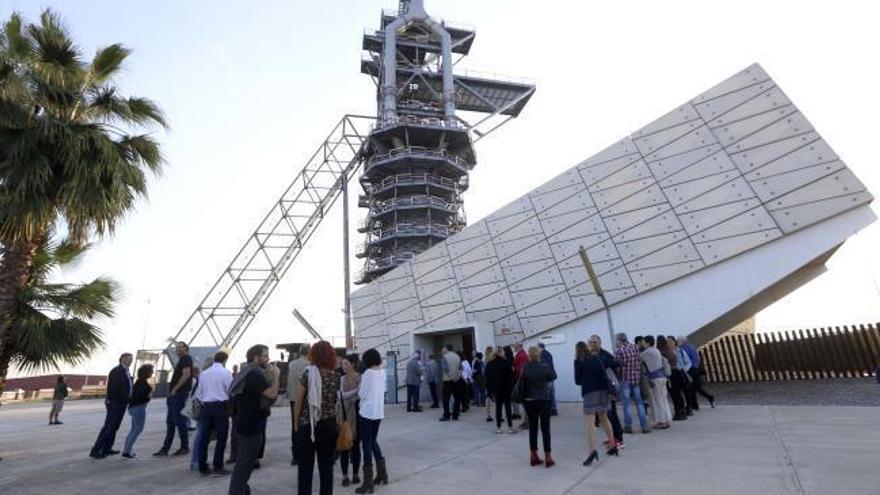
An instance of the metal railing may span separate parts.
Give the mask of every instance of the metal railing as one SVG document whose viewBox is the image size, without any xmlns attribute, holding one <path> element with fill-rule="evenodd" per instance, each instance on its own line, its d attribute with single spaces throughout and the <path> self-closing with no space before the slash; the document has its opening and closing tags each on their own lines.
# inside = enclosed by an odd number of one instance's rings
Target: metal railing
<svg viewBox="0 0 880 495">
<path fill-rule="evenodd" d="M 397 266 L 406 262 L 414 258 L 418 254 L 412 250 L 407 252 L 402 252 L 376 259 L 369 260 L 365 263 L 364 268 L 358 275 L 358 279 L 363 280 L 366 273 L 373 271 L 385 269 Z"/>
<path fill-rule="evenodd" d="M 427 236 L 431 236 L 446 237 L 457 232 L 459 227 L 451 227 L 442 223 L 422 224 L 401 223 L 384 228 L 379 228 L 369 231 L 367 239 L 362 246 L 362 253 L 372 244 L 394 237 Z"/>
<path fill-rule="evenodd" d="M 437 117 L 428 117 L 422 118 L 411 115 L 389 118 L 377 123 L 372 130 L 380 130 L 402 124 L 416 126 L 440 128 L 446 128 L 458 130 L 466 130 L 466 126 L 457 120 L 447 121 Z"/>
<path fill-rule="evenodd" d="M 380 162 L 385 161 L 404 156 L 415 157 L 426 157 L 445 160 L 453 165 L 465 170 L 471 170 L 473 166 L 460 157 L 446 151 L 420 147 L 401 147 L 393 149 L 386 153 L 378 154 L 372 156 L 368 160 L 365 168 L 368 170 Z"/>
<path fill-rule="evenodd" d="M 374 193 L 397 185 L 426 184 L 431 184 L 458 190 L 461 182 L 449 178 L 431 174 L 415 174 L 406 173 L 389 176 L 377 183 L 370 183 L 366 180 L 362 180 L 362 186 L 367 193 Z"/>
<path fill-rule="evenodd" d="M 418 207 L 433 207 L 453 212 L 460 208 L 462 202 L 454 201 L 448 201 L 440 197 L 434 196 L 424 196 L 420 195 L 401 198 L 393 198 L 388 200 L 375 202 L 371 208 L 373 213 L 383 213 L 397 208 Z"/>
</svg>

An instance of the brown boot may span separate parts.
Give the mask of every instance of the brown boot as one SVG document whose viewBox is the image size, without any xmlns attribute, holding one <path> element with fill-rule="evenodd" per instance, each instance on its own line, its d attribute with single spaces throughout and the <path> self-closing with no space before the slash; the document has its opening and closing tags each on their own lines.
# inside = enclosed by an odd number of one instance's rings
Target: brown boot
<svg viewBox="0 0 880 495">
<path fill-rule="evenodd" d="M 358 494 L 374 493 L 373 470 L 373 465 L 365 465 L 362 467 L 363 471 L 363 484 L 354 491 Z"/>
<path fill-rule="evenodd" d="M 552 467 L 555 463 L 551 456 L 551 452 L 549 451 L 545 451 L 545 464 L 546 468 L 548 468 Z"/>
<path fill-rule="evenodd" d="M 388 485 L 388 476 L 386 466 L 386 462 L 384 458 L 376 460 L 377 470 L 377 474 L 374 483 L 377 485 L 383 484 Z"/>
<path fill-rule="evenodd" d="M 530 453 L 530 465 L 532 466 L 536 466 L 542 464 L 543 462 L 538 455 L 537 450 L 531 450 Z"/>
</svg>

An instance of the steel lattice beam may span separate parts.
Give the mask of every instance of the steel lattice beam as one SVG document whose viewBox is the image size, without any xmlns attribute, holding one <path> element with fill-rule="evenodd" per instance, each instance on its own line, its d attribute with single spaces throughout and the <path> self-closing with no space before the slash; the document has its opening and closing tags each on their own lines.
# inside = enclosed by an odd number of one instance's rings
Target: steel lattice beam
<svg viewBox="0 0 880 495">
<path fill-rule="evenodd" d="M 348 180 L 358 170 L 363 158 L 363 147 L 374 117 L 347 115 L 341 119 L 273 206 L 175 336 L 173 340 L 191 343 L 205 332 L 216 346 L 230 348 L 235 346 L 335 202 Z"/>
</svg>

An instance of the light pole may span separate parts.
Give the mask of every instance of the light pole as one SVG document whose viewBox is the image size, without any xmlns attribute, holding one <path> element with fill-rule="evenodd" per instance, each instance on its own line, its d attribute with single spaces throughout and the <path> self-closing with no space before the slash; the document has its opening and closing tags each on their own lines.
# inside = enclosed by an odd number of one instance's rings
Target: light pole
<svg viewBox="0 0 880 495">
<path fill-rule="evenodd" d="M 590 281 L 597 295 L 602 302 L 606 313 L 608 324 L 608 329 L 610 338 L 609 345 L 611 349 L 614 349 L 614 332 L 612 319 L 609 306 L 596 274 L 588 257 L 586 250 L 582 245 L 579 249 L 579 254 L 590 279 Z"/>
</svg>

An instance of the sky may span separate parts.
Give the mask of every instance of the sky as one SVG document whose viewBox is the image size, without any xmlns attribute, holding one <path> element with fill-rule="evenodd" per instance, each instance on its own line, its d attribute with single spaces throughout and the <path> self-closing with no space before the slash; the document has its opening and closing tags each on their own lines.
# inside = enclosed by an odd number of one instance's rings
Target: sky
<svg viewBox="0 0 880 495">
<path fill-rule="evenodd" d="M 125 218 L 113 236 L 100 240 L 78 268 L 59 277 L 72 282 L 110 275 L 125 289 L 115 318 L 101 322 L 108 345 L 88 362 L 61 372 L 105 373 L 121 352 L 160 347 L 175 334 L 271 206 L 342 115 L 375 113 L 375 88 L 368 77 L 359 73 L 362 33 L 378 26 L 381 8 L 396 9 L 394 0 L 225 0 L 122 2 L 115 0 L 1 0 L 0 19 L 16 11 L 33 20 L 48 6 L 59 13 L 85 53 L 118 41 L 134 50 L 119 84 L 125 93 L 154 98 L 169 116 L 170 130 L 156 132 L 167 161 L 162 175 L 151 180 L 149 197 Z M 535 82 L 538 90 L 520 117 L 477 144 L 478 161 L 464 200 L 469 221 L 476 221 L 752 63 L 760 62 L 870 191 L 880 192 L 880 169 L 875 149 L 880 81 L 878 12 L 872 2 L 717 1 L 539 2 L 523 0 L 425 0 L 431 15 L 476 27 L 473 51 L 458 67 L 525 77 Z M 238 361 L 248 345 L 303 341 L 307 335 L 290 314 L 295 307 L 323 334 L 341 344 L 344 331 L 341 205 L 337 203 L 241 341 L 232 358 Z M 876 223 L 851 238 L 828 263 L 828 272 L 756 315 L 760 331 L 880 321 L 880 226 Z M 352 200 L 351 217 L 355 223 L 365 215 Z M 362 266 L 351 253 L 355 272 Z"/>
</svg>

